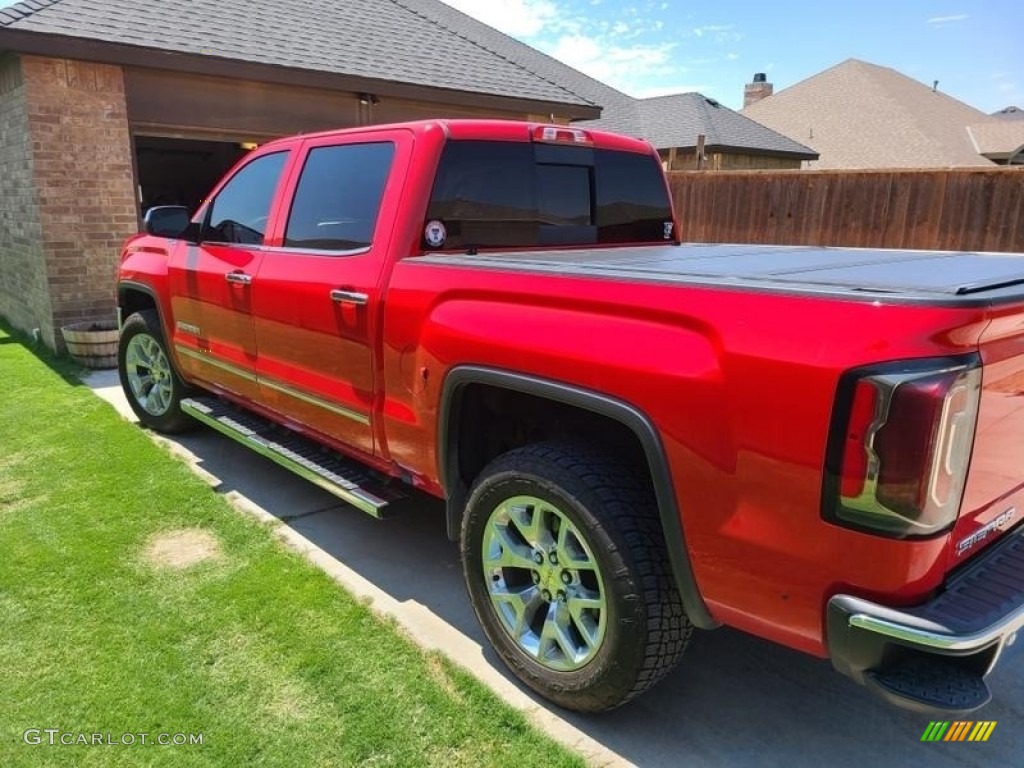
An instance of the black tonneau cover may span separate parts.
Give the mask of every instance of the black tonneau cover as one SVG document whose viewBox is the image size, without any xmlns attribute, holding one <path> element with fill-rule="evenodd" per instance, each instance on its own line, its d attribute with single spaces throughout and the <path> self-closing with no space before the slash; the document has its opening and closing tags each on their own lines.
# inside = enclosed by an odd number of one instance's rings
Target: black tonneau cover
<svg viewBox="0 0 1024 768">
<path fill-rule="evenodd" d="M 612 247 L 556 251 L 526 251 L 474 254 L 430 254 L 416 261 L 519 271 L 542 272 L 570 276 L 584 276 L 633 281 L 682 283 L 867 298 L 950 304 L 990 304 L 1024 300 L 1024 254 L 926 251 L 755 245 L 712 245 L 686 244 L 679 246 Z"/>
</svg>

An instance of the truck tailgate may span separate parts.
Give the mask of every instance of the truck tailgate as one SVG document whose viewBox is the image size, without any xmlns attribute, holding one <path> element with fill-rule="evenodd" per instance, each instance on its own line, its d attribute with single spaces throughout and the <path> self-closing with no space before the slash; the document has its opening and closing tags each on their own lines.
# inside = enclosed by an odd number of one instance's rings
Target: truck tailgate
<svg viewBox="0 0 1024 768">
<path fill-rule="evenodd" d="M 1024 305 L 999 309 L 982 337 L 980 349 L 983 360 L 983 387 L 971 463 L 959 519 L 950 542 L 949 565 L 955 567 L 995 541 L 1020 522 L 1024 513 Z"/>
</svg>

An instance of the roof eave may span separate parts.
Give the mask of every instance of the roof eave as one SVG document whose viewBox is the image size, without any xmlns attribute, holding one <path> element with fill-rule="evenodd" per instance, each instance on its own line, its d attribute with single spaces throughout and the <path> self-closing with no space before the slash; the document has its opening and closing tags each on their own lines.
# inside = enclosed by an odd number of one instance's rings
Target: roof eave
<svg viewBox="0 0 1024 768">
<path fill-rule="evenodd" d="M 705 152 L 714 152 L 758 156 L 763 156 L 799 160 L 818 160 L 820 155 L 812 151 L 793 151 L 731 145 L 714 143 L 704 145 Z M 675 149 L 696 150 L 696 144 L 675 145 Z M 659 150 L 666 150 L 672 147 L 659 147 Z"/>
<path fill-rule="evenodd" d="M 556 114 L 571 120 L 600 118 L 601 107 L 589 103 L 540 100 L 445 88 L 238 60 L 208 55 L 181 53 L 125 44 L 0 27 L 0 51 L 54 57 L 188 73 L 357 93 L 369 91 L 376 95 L 461 106 L 481 107 L 540 114 Z"/>
</svg>

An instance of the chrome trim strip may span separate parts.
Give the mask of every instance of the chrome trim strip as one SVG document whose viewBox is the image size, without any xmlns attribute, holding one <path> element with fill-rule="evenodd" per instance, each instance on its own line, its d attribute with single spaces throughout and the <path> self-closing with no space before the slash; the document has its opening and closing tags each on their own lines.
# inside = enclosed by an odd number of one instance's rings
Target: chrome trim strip
<svg viewBox="0 0 1024 768">
<path fill-rule="evenodd" d="M 372 244 L 351 249 L 318 249 L 309 247 L 305 248 L 299 247 L 271 246 L 260 244 L 239 244 L 205 241 L 201 244 L 206 245 L 228 247 L 250 251 L 272 254 L 278 253 L 314 257 L 320 257 L 335 258 L 362 255 L 371 251 Z"/>
<path fill-rule="evenodd" d="M 176 352 L 181 355 L 194 359 L 232 374 L 248 381 L 257 381 L 256 374 L 216 358 L 210 353 L 205 354 L 181 345 L 175 344 L 174 347 Z"/>
<path fill-rule="evenodd" d="M 326 410 L 366 426 L 370 426 L 370 418 L 365 415 L 299 390 L 265 377 L 258 377 L 260 385 Z"/>
<path fill-rule="evenodd" d="M 243 434 L 205 413 L 187 400 L 181 403 L 182 410 L 191 416 L 236 441 L 320 487 L 362 511 L 378 518 L 383 517 L 383 510 L 387 505 L 386 501 L 378 499 L 363 489 L 356 487 L 350 490 L 330 481 L 316 472 L 285 456 L 270 449 L 268 445 L 257 437 Z"/>
<path fill-rule="evenodd" d="M 980 650 L 997 643 L 1001 645 L 1024 626 L 1024 606 L 1006 615 L 1002 619 L 986 628 L 970 634 L 953 634 L 939 625 L 934 625 L 934 629 L 912 626 L 899 621 L 900 615 L 898 611 L 847 595 L 838 595 L 829 600 L 851 614 L 848 621 L 849 625 L 915 645 L 950 652 L 958 652 Z"/>
<path fill-rule="evenodd" d="M 361 247 L 350 249 L 322 249 L 294 247 L 264 247 L 264 250 L 274 253 L 280 253 L 316 257 L 326 257 L 333 258 L 346 257 L 366 254 L 371 250 L 371 246 L 367 245 Z"/>
<path fill-rule="evenodd" d="M 204 354 L 187 347 L 176 344 L 175 351 L 182 355 L 195 359 L 218 368 L 248 381 L 258 382 L 260 385 L 326 410 L 366 426 L 370 426 L 370 418 L 366 415 L 325 400 L 308 393 L 295 389 L 277 381 L 260 376 L 213 357 L 211 353 Z"/>
</svg>

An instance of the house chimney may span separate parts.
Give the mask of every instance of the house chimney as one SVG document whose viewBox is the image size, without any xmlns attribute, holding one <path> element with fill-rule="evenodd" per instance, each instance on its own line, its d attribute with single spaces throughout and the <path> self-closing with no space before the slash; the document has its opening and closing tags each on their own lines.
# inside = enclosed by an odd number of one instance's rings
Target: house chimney
<svg viewBox="0 0 1024 768">
<path fill-rule="evenodd" d="M 745 108 L 773 94 L 773 85 L 766 81 L 766 73 L 754 73 L 752 82 L 745 85 L 744 92 L 744 108 Z"/>
</svg>

